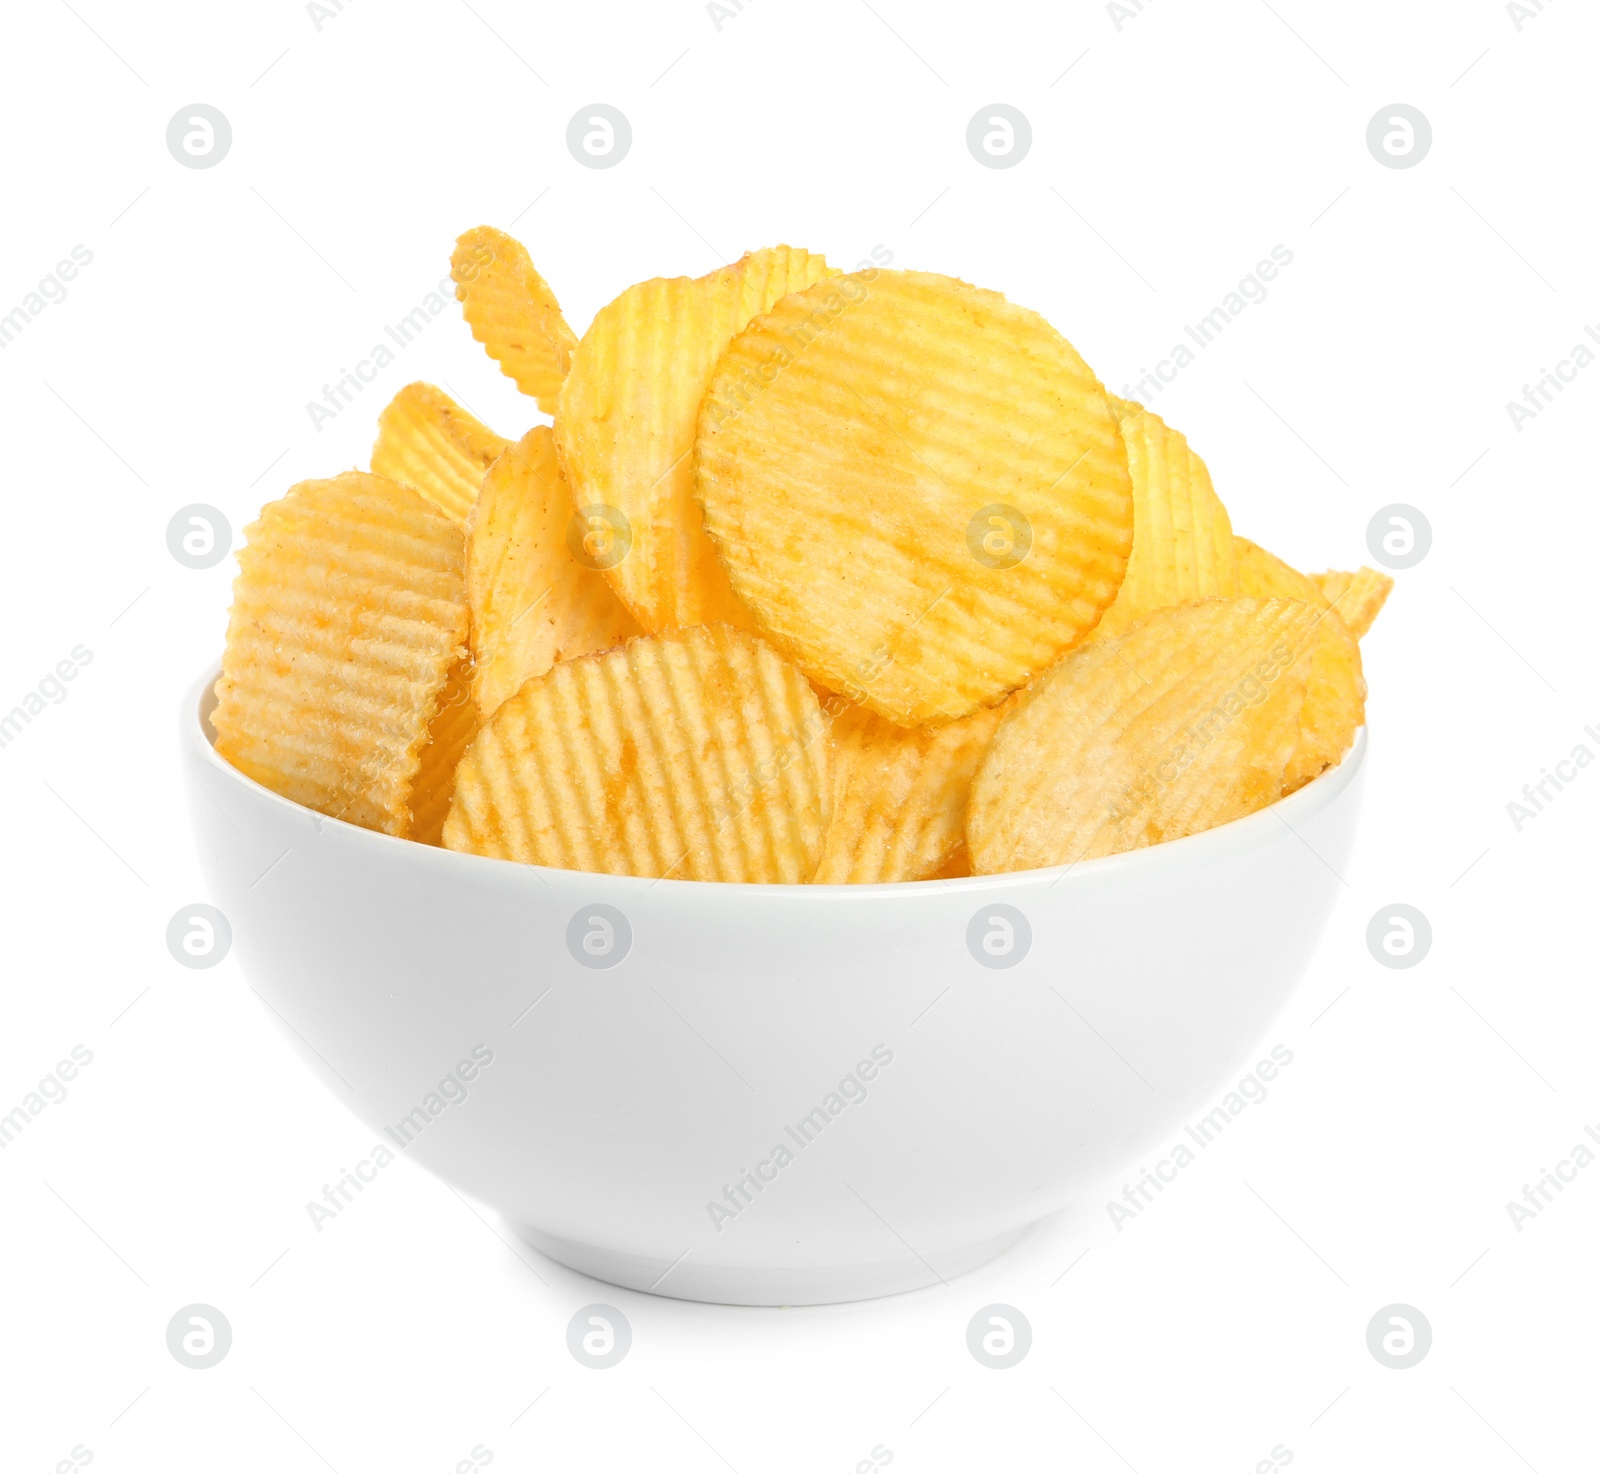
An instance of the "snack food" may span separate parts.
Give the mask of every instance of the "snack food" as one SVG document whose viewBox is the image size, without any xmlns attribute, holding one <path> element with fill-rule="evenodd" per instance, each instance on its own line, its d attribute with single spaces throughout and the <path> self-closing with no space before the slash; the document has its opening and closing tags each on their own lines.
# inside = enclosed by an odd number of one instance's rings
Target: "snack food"
<svg viewBox="0 0 1600 1474">
<path fill-rule="evenodd" d="M 466 232 L 459 238 L 450 264 L 463 314 L 473 334 L 522 392 L 534 398 L 540 409 L 551 413 L 577 343 L 547 282 L 534 267 L 526 248 L 517 239 L 486 225 Z"/>
<path fill-rule="evenodd" d="M 966 829 L 974 874 L 1063 865 L 1174 839 L 1237 818 L 1281 796 L 1285 768 L 1299 741 L 1299 719 L 1314 642 L 1315 610 L 1297 600 L 1215 599 L 1160 609 L 1119 637 L 1095 641 L 1067 656 L 1030 690 L 1001 724 L 973 783 Z"/>
<path fill-rule="evenodd" d="M 276 792 L 325 814 L 395 835 L 411 832 L 413 786 L 450 672 L 466 654 L 468 617 L 463 582 L 463 540 L 460 526 L 415 490 L 367 473 L 350 472 L 329 480 L 304 482 L 262 510 L 241 553 L 213 722 L 217 751 L 239 769 Z"/>
<path fill-rule="evenodd" d="M 616 650 L 567 661 L 528 682 L 496 711 L 458 766 L 455 798 L 442 836 L 445 847 L 563 868 L 668 878 L 793 884 L 808 879 L 816 865 L 827 814 L 829 750 L 821 707 L 806 680 L 751 634 L 721 624 L 636 639 Z"/>
<path fill-rule="evenodd" d="M 816 680 L 905 727 L 951 720 L 1002 701 L 1090 632 L 1117 594 L 1131 545 L 1133 510 L 1126 451 L 1103 387 L 1068 342 L 1038 315 L 955 279 L 924 273 L 869 270 L 826 281 L 783 299 L 730 343 L 704 396 L 695 448 L 697 495 L 733 586 L 765 637 Z"/>
<path fill-rule="evenodd" d="M 713 370 L 736 332 L 787 294 L 832 273 L 822 256 L 783 246 L 754 252 L 702 278 L 655 279 L 630 287 L 598 313 L 577 348 L 556 414 L 555 437 L 579 511 L 613 520 L 630 546 L 605 572 L 614 589 L 647 632 L 720 621 L 748 626 L 749 616 L 734 595 L 705 531 L 693 491 L 693 451 L 697 412 Z"/>
<path fill-rule="evenodd" d="M 491 466 L 469 522 L 466 549 L 466 583 L 471 612 L 472 684 L 478 710 L 487 717 L 529 678 L 542 674 L 557 662 L 620 644 L 641 631 L 599 571 L 612 548 L 596 540 L 609 534 L 609 524 L 593 529 L 577 514 L 556 457 L 550 428 L 538 425 Z"/>
<path fill-rule="evenodd" d="M 403 388 L 380 414 L 378 437 L 371 454 L 372 473 L 417 489 L 459 522 L 465 521 L 489 467 L 511 444 L 433 385 L 418 381 Z"/>
<path fill-rule="evenodd" d="M 703 277 L 647 280 L 620 293 L 577 340 L 522 244 L 486 226 L 459 237 L 451 268 L 471 332 L 555 421 L 508 442 L 431 383 L 407 384 L 381 413 L 371 471 L 299 483 L 246 528 L 215 711 L 216 750 L 245 774 L 319 813 L 429 844 L 538 865 L 667 879 L 790 884 L 897 883 L 1060 865 L 1176 839 L 1271 804 L 1342 760 L 1366 716 L 1360 646 L 1394 582 L 1372 568 L 1306 575 L 1235 533 L 1205 464 L 1163 416 L 1109 394 L 1065 338 L 1035 313 L 954 278 L 868 266 L 843 276 L 816 254 L 783 246 L 753 252 Z"/>
</svg>

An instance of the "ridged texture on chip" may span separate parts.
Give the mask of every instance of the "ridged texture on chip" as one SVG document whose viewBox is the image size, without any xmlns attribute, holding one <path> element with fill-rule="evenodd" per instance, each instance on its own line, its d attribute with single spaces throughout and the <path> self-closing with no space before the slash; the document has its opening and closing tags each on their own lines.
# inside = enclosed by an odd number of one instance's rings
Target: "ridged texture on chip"
<svg viewBox="0 0 1600 1474">
<path fill-rule="evenodd" d="M 578 507 L 609 506 L 622 511 L 631 528 L 632 550 L 605 576 L 647 632 L 720 621 L 748 627 L 750 618 L 735 597 L 703 527 L 702 513 L 694 497 L 692 452 L 697 411 L 715 365 L 733 336 L 787 293 L 807 287 L 833 271 L 821 256 L 783 245 L 753 253 L 702 278 L 656 279 L 633 285 L 597 314 L 579 345 L 556 413 L 557 446 Z"/>
<path fill-rule="evenodd" d="M 1240 592 L 1233 532 L 1227 511 L 1213 489 L 1209 471 L 1183 435 L 1137 403 L 1111 397 L 1127 449 L 1133 490 L 1134 528 L 1132 548 L 1123 582 L 1115 599 L 1095 630 L 1097 639 L 1119 634 L 1156 609 L 1205 597 L 1234 597 Z"/>
<path fill-rule="evenodd" d="M 217 751 L 240 771 L 285 797 L 334 817 L 399 836 L 409 832 L 413 784 L 449 672 L 467 654 L 467 612 L 463 576 L 463 535 L 460 526 L 418 492 L 379 477 L 352 471 L 331 480 L 303 482 L 265 509 L 248 529 L 239 561 L 214 721 Z"/>
<path fill-rule="evenodd" d="M 1118 592 L 1133 538 L 1133 504 L 1126 449 L 1103 387 L 1069 343 L 1038 315 L 961 281 L 924 273 L 868 271 L 827 281 L 784 299 L 730 343 L 702 403 L 696 445 L 697 493 L 731 581 L 765 635 L 814 679 L 905 727 L 950 720 L 1001 700 L 1088 635 Z M 1032 537 L 1024 557 L 1007 567 L 981 557 L 985 527 L 999 539 L 987 553 L 1015 554 L 1023 543 L 995 506 L 1019 513 Z"/>
<path fill-rule="evenodd" d="M 1309 576 L 1321 593 L 1337 610 L 1352 633 L 1359 639 L 1365 635 L 1384 605 L 1394 585 L 1392 577 L 1364 565 L 1354 572 L 1330 571 Z"/>
<path fill-rule="evenodd" d="M 1309 672 L 1306 699 L 1301 712 L 1301 737 L 1284 774 L 1284 793 L 1290 793 L 1341 760 L 1363 722 L 1366 687 L 1357 639 L 1312 579 L 1249 540 L 1237 538 L 1241 593 L 1249 597 L 1297 599 L 1316 610 L 1316 643 Z"/>
<path fill-rule="evenodd" d="M 616 650 L 565 662 L 527 683 L 495 712 L 457 768 L 455 799 L 442 836 L 447 848 L 565 869 L 679 879 L 777 883 L 804 883 L 815 870 L 827 817 L 829 761 L 826 718 L 806 679 L 753 635 L 722 624 L 637 639 Z"/>
<path fill-rule="evenodd" d="M 460 522 L 465 521 L 475 501 L 487 469 L 511 444 L 433 385 L 418 381 L 403 388 L 380 414 L 378 438 L 370 455 L 373 473 L 415 488 Z"/>
<path fill-rule="evenodd" d="M 1289 600 L 1215 599 L 1158 610 L 1117 638 L 1096 641 L 1070 654 L 1025 693 L 997 731 L 972 787 L 966 835 L 974 874 L 1049 867 L 1145 847 L 1228 822 L 1276 800 L 1299 737 L 1299 719 L 1315 637 L 1315 613 L 1304 603 Z"/>
<path fill-rule="evenodd" d="M 957 858 L 964 864 L 966 805 L 971 782 L 1004 709 L 988 707 L 967 718 L 932 729 L 903 729 L 866 708 L 847 706 L 833 719 L 833 795 L 829 823 L 814 884 L 909 882 L 938 876 Z"/>
<path fill-rule="evenodd" d="M 472 665 L 470 657 L 457 663 L 449 673 L 419 758 L 419 766 L 410 797 L 411 820 L 404 837 L 428 844 L 440 845 L 443 827 L 453 796 L 456 767 L 481 725 L 471 686 Z"/>
<path fill-rule="evenodd" d="M 525 395 L 533 397 L 544 412 L 552 413 L 577 342 L 549 285 L 534 267 L 526 247 L 520 241 L 490 226 L 471 229 L 458 238 L 451 262 L 457 297 L 473 335 Z"/>
<path fill-rule="evenodd" d="M 545 673 L 554 663 L 615 646 L 641 632 L 600 572 L 576 561 L 569 547 L 569 530 L 576 510 L 560 470 L 550 428 L 538 425 L 491 467 L 467 529 L 466 582 L 472 615 L 473 689 L 479 711 L 488 716 L 529 678 Z"/>
</svg>

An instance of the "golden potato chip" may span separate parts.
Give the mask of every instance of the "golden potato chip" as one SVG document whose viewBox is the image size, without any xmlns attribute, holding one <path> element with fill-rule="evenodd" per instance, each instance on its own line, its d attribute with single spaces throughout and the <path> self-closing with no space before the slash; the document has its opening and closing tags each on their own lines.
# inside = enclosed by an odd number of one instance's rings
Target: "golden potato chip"
<svg viewBox="0 0 1600 1474">
<path fill-rule="evenodd" d="M 467 651 L 467 609 L 463 578 L 463 535 L 460 526 L 416 491 L 376 476 L 352 471 L 330 480 L 304 482 L 262 510 L 241 551 L 215 712 L 216 750 L 243 773 L 287 798 L 335 817 L 395 835 L 408 833 L 415 780 L 448 676 Z"/>
<path fill-rule="evenodd" d="M 833 720 L 833 790 L 830 816 L 814 884 L 871 883 L 918 880 L 938 876 L 953 859 L 964 859 L 966 804 L 971 782 L 1003 711 L 989 707 L 958 721 L 927 729 L 902 729 L 867 708 L 846 705 Z"/>
<path fill-rule="evenodd" d="M 714 367 L 733 335 L 784 295 L 834 273 L 821 256 L 782 246 L 755 252 L 702 278 L 654 279 L 632 286 L 597 314 L 577 348 L 555 417 L 558 449 L 578 508 L 617 519 L 621 536 L 632 543 L 605 575 L 646 632 L 720 621 L 748 627 L 750 618 L 734 595 L 705 531 L 693 491 L 692 449 L 697 411 Z"/>
<path fill-rule="evenodd" d="M 955 279 L 923 273 L 871 270 L 826 281 L 784 298 L 729 344 L 702 402 L 696 446 L 696 490 L 732 585 L 765 635 L 810 676 L 904 727 L 952 720 L 999 701 L 1090 633 L 1116 595 L 1132 543 L 1133 507 L 1126 449 L 1104 389 L 1068 342 L 1038 315 Z"/>
<path fill-rule="evenodd" d="M 1118 417 L 1126 445 L 1133 490 L 1133 541 L 1125 576 L 1115 599 L 1095 629 L 1096 639 L 1120 634 L 1155 609 L 1207 597 L 1234 597 L 1240 592 L 1234 538 L 1228 513 L 1215 492 L 1206 465 L 1189 446 L 1185 437 L 1143 406 L 1111 396 L 1112 407 Z"/>
<path fill-rule="evenodd" d="M 1284 774 L 1284 793 L 1293 791 L 1341 759 L 1364 720 L 1365 683 L 1357 640 L 1313 580 L 1249 540 L 1237 538 L 1241 593 L 1248 597 L 1297 599 L 1317 611 L 1316 639 L 1301 716 L 1301 738 Z"/>
<path fill-rule="evenodd" d="M 1215 598 L 1158 610 L 1117 638 L 1094 641 L 1071 653 L 1030 687 L 998 729 L 971 788 L 966 829 L 973 872 L 979 874 L 1048 867 L 1139 848 L 1226 823 L 1276 800 L 1299 737 L 1299 720 L 1313 648 L 1316 612 L 1300 601 Z"/>
<path fill-rule="evenodd" d="M 480 721 L 471 686 L 472 664 L 470 657 L 456 663 L 448 676 L 421 752 L 419 766 L 410 796 L 411 820 L 404 837 L 436 846 L 441 843 L 442 828 L 453 796 L 456 766 L 479 729 Z"/>
<path fill-rule="evenodd" d="M 549 286 L 534 267 L 525 245 L 493 227 L 481 226 L 459 236 L 450 266 L 469 329 L 508 376 L 547 413 L 552 413 L 577 342 Z"/>
<path fill-rule="evenodd" d="M 1337 610 L 1347 626 L 1358 639 L 1364 637 L 1393 589 L 1394 580 L 1388 575 L 1364 566 L 1354 572 L 1330 571 L 1309 576 L 1319 591 Z"/>
<path fill-rule="evenodd" d="M 946 864 L 933 874 L 925 878 L 929 880 L 955 879 L 970 877 L 972 873 L 970 865 L 970 860 L 964 838 L 961 845 Z"/>
<path fill-rule="evenodd" d="M 599 570 L 614 549 L 603 542 L 612 530 L 602 520 L 597 530 L 578 518 L 556 457 L 550 428 L 538 425 L 493 464 L 469 522 L 466 551 L 466 583 L 472 616 L 473 690 L 479 712 L 488 716 L 529 678 L 542 674 L 557 662 L 614 646 L 641 633 Z"/>
<path fill-rule="evenodd" d="M 442 839 L 448 848 L 565 869 L 681 879 L 794 884 L 809 880 L 820 854 L 829 794 L 827 720 L 804 678 L 751 633 L 715 624 L 637 639 L 615 650 L 563 662 L 525 684 L 492 715 L 457 768 L 455 797 Z"/>
<path fill-rule="evenodd" d="M 460 522 L 464 522 L 477 497 L 487 469 L 512 443 L 495 433 L 435 386 L 418 381 L 403 388 L 379 416 L 379 434 L 371 455 L 372 473 L 417 489 Z"/>
</svg>

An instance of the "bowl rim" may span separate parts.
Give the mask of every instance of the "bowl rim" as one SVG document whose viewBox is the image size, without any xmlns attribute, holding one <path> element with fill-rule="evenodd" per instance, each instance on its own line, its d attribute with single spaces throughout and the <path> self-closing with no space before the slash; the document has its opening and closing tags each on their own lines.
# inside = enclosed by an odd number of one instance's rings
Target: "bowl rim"
<svg viewBox="0 0 1600 1474">
<path fill-rule="evenodd" d="M 691 892 L 719 895 L 754 892 L 767 896 L 813 897 L 864 902 L 925 895 L 940 890 L 974 893 L 998 888 L 1079 883 L 1125 870 L 1152 877 L 1170 866 L 1222 863 L 1230 856 L 1257 848 L 1282 825 L 1301 838 L 1298 826 L 1326 809 L 1350 786 L 1363 763 L 1368 745 L 1366 725 L 1361 726 L 1341 760 L 1293 793 L 1235 820 L 1176 839 L 1138 849 L 1047 868 L 917 881 L 832 884 L 709 881 L 642 877 L 563 869 L 455 851 L 375 831 L 318 812 L 274 792 L 231 765 L 215 750 L 210 718 L 221 668 L 220 659 L 186 689 L 180 712 L 180 737 L 186 750 L 201 763 L 293 815 L 360 837 L 356 842 L 382 846 L 404 846 L 413 863 L 464 868 L 490 866 L 502 878 L 521 873 L 548 885 L 548 877 L 582 877 L 625 893 L 664 886 L 681 896 Z"/>
</svg>

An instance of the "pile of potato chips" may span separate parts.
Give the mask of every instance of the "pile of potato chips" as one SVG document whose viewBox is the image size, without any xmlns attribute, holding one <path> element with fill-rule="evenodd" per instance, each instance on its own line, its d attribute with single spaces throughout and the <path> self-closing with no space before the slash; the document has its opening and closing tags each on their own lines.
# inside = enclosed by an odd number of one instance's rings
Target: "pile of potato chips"
<svg viewBox="0 0 1600 1474">
<path fill-rule="evenodd" d="M 1112 397 L 1070 344 L 1037 314 L 951 277 L 868 267 L 846 275 L 799 248 L 764 248 L 708 275 L 631 285 L 576 338 L 522 244 L 485 226 L 462 235 L 451 264 L 467 324 L 502 370 L 555 421 L 508 441 L 430 384 L 406 386 L 381 414 L 370 469 L 296 485 L 246 530 L 214 716 L 218 751 L 249 777 L 314 810 L 396 836 L 544 866 L 658 878 L 823 884 L 922 880 L 1065 865 L 1191 834 L 1270 804 L 1339 762 L 1362 722 L 1365 691 L 1359 646 L 1393 582 L 1370 569 L 1306 576 L 1234 533 L 1205 465 L 1182 434 L 1139 405 Z"/>
</svg>

